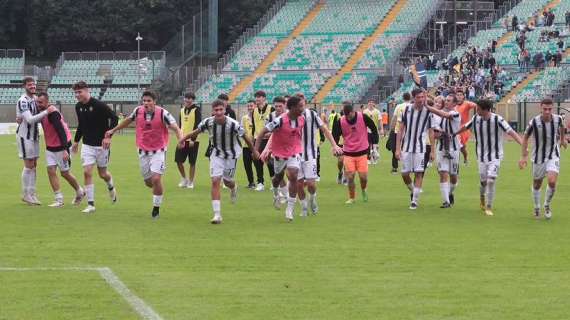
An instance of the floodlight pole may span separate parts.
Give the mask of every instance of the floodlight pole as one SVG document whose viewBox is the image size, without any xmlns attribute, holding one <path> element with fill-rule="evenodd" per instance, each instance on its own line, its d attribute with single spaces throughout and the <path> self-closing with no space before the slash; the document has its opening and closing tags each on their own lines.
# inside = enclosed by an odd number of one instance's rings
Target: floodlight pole
<svg viewBox="0 0 570 320">
<path fill-rule="evenodd" d="M 140 35 L 140 33 L 137 33 L 137 36 L 135 40 L 137 41 L 137 89 L 140 95 L 140 43 L 143 39 Z"/>
</svg>

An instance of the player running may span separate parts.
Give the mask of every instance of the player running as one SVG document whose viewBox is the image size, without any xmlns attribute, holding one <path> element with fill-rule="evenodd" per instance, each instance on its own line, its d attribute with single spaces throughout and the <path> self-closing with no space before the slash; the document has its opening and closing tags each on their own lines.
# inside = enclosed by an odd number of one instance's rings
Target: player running
<svg viewBox="0 0 570 320">
<path fill-rule="evenodd" d="M 348 183 L 349 199 L 344 203 L 349 204 L 355 204 L 355 174 L 358 172 L 361 188 L 363 202 L 368 202 L 367 186 L 368 174 L 368 161 L 367 156 L 370 146 L 368 138 L 368 132 L 372 132 L 372 139 L 373 149 L 379 140 L 378 131 L 372 119 L 361 112 L 354 111 L 354 105 L 348 100 L 343 103 L 343 116 L 333 126 L 333 134 L 335 141 L 339 141 L 341 135 L 344 141 L 342 149 L 344 161 L 344 170 Z"/>
<path fill-rule="evenodd" d="M 457 99 L 456 111 L 460 113 L 461 119 L 461 125 L 464 126 L 468 123 L 471 118 L 471 111 L 476 109 L 477 105 L 473 102 L 465 100 L 465 95 L 462 90 L 458 90 L 455 94 Z M 470 131 L 464 131 L 460 136 L 461 149 L 460 150 L 463 156 L 464 160 L 464 165 L 468 165 L 468 150 L 467 145 L 470 138 Z"/>
<path fill-rule="evenodd" d="M 413 210 L 417 209 L 420 195 L 422 187 L 424 174 L 427 163 L 425 161 L 425 154 L 427 147 L 427 139 L 434 146 L 434 136 L 431 123 L 432 119 L 432 115 L 427 108 L 426 101 L 426 93 L 421 89 L 414 89 L 412 92 L 413 103 L 407 106 L 401 117 L 399 129 L 396 140 L 396 158 L 402 161 L 402 176 L 404 183 L 411 192 L 411 198 L 410 209 Z M 432 162 L 435 157 L 435 148 L 431 148 L 429 158 Z M 412 182 L 410 173 L 414 173 L 414 181 Z"/>
<path fill-rule="evenodd" d="M 473 130 L 476 141 L 476 149 L 480 178 L 480 206 L 487 216 L 493 216 L 493 203 L 496 192 L 496 180 L 498 176 L 502 158 L 504 154 L 503 149 L 503 133 L 510 135 L 517 143 L 522 144 L 522 139 L 501 116 L 492 112 L 493 102 L 489 100 L 481 100 L 477 102 L 477 114 L 462 128 L 455 134 L 459 135 L 468 130 Z"/>
<path fill-rule="evenodd" d="M 143 91 L 142 98 L 143 105 L 136 107 L 130 115 L 114 128 L 106 132 L 103 146 L 108 149 L 114 133 L 128 127 L 131 123 L 135 122 L 136 134 L 136 144 L 138 148 L 139 162 L 141 174 L 147 187 L 152 189 L 153 197 L 153 208 L 151 214 L 153 219 L 159 218 L 160 212 L 160 208 L 163 198 L 163 188 L 161 179 L 165 172 L 166 165 L 165 160 L 169 137 L 168 129 L 172 130 L 180 141 L 182 134 L 174 118 L 168 111 L 161 107 L 156 105 L 157 95 L 150 91 Z M 185 145 L 183 142 L 180 147 Z"/>
<path fill-rule="evenodd" d="M 64 204 L 64 197 L 61 191 L 59 179 L 57 175 L 57 168 L 59 167 L 61 175 L 75 191 L 76 195 L 73 201 L 73 205 L 79 205 L 85 196 L 85 192 L 79 185 L 77 180 L 70 171 L 71 165 L 69 148 L 71 147 L 71 134 L 67 124 L 60 112 L 56 110 L 42 119 L 42 126 L 45 138 L 47 171 L 50 184 L 56 200 L 48 207 L 62 207 Z M 43 92 L 38 94 L 37 103 L 38 110 L 45 110 L 51 106 L 49 102 L 49 95 Z"/>
<path fill-rule="evenodd" d="M 175 161 L 181 176 L 181 180 L 177 187 L 194 189 L 194 182 L 197 156 L 199 151 L 199 141 L 193 141 L 193 146 L 190 148 L 190 140 L 181 148 L 177 148 L 175 154 Z M 179 127 L 181 130 L 183 135 L 189 133 L 197 128 L 197 126 L 201 121 L 201 110 L 199 106 L 194 103 L 195 97 L 194 93 L 186 93 L 184 96 L 184 104 L 180 111 L 179 120 Z M 188 173 L 188 177 L 186 176 L 184 164 L 187 158 L 189 163 Z"/>
<path fill-rule="evenodd" d="M 95 202 L 95 186 L 93 182 L 93 170 L 96 165 L 99 176 L 106 183 L 112 204 L 117 202 L 117 194 L 111 173 L 107 169 L 110 158 L 110 148 L 103 148 L 103 140 L 107 131 L 117 126 L 118 118 L 116 114 L 104 103 L 90 96 L 88 84 L 83 81 L 79 81 L 73 85 L 75 96 L 78 101 L 75 107 L 78 123 L 71 151 L 77 154 L 79 147 L 79 143 L 82 139 L 83 144 L 81 151 L 81 158 L 84 171 L 84 184 L 88 205 L 82 212 L 85 213 L 92 213 L 96 211 Z"/>
<path fill-rule="evenodd" d="M 428 106 L 428 110 L 435 115 L 432 119 L 432 128 L 436 129 L 439 133 L 439 137 L 437 149 L 437 156 L 438 170 L 440 177 L 440 187 L 443 203 L 440 208 L 450 208 L 454 203 L 454 192 L 458 184 L 459 162 L 459 150 L 461 145 L 459 139 L 455 134 L 461 127 L 461 115 L 454 109 L 457 102 L 455 94 L 450 94 L 444 98 L 440 96 L 436 98 L 436 103 L 434 107 Z"/>
<path fill-rule="evenodd" d="M 258 159 L 259 155 L 252 142 L 245 132 L 244 128 L 235 120 L 225 115 L 225 106 L 224 102 L 218 99 L 212 103 L 213 116 L 206 118 L 198 125 L 197 129 L 181 138 L 180 144 L 189 139 L 195 140 L 201 132 L 208 131 L 212 150 L 210 157 L 210 175 L 212 184 L 211 189 L 212 207 L 214 215 L 211 221 L 212 224 L 221 224 L 223 220 L 221 212 L 221 197 L 220 192 L 222 180 L 225 186 L 230 189 L 231 201 L 234 204 L 237 200 L 237 186 L 234 179 L 237 161 L 242 152 L 242 148 L 239 139 L 241 137 L 252 151 L 254 159 Z"/>
<path fill-rule="evenodd" d="M 16 114 L 16 119 L 18 123 L 16 134 L 19 157 L 23 160 L 24 166 L 21 177 L 22 191 L 22 201 L 30 205 L 40 205 L 41 203 L 37 197 L 36 184 L 37 176 L 36 169 L 39 156 L 39 122 L 50 113 L 55 111 L 56 107 L 50 106 L 41 112 L 37 112 L 36 100 L 36 85 L 35 80 L 31 77 L 24 77 L 23 82 L 25 92 L 19 99 L 17 103 Z"/>
<path fill-rule="evenodd" d="M 549 220 L 552 216 L 551 202 L 556 190 L 557 180 L 560 169 L 560 148 L 561 144 L 566 150 L 567 144 L 565 137 L 566 131 L 562 116 L 552 113 L 553 103 L 552 99 L 548 98 L 542 100 L 541 105 L 541 114 L 533 118 L 530 122 L 523 137 L 521 157 L 519 165 L 522 170 L 527 166 L 528 156 L 528 146 L 529 140 L 532 136 L 534 146 L 532 152 L 533 174 L 533 182 L 532 191 L 534 206 L 534 216 L 540 219 L 541 209 L 541 188 L 544 178 L 547 177 L 548 185 L 546 192 L 544 206 L 544 217 Z"/>
<path fill-rule="evenodd" d="M 278 117 L 272 121 L 266 124 L 257 137 L 255 145 L 257 151 L 262 143 L 263 138 L 267 133 L 271 132 L 272 144 L 271 152 L 273 158 L 275 174 L 272 181 L 274 189 L 274 203 L 279 194 L 278 188 L 286 173 L 289 182 L 288 187 L 289 194 L 285 216 L 287 221 L 293 221 L 295 204 L 297 195 L 297 184 L 300 167 L 301 156 L 303 151 L 302 140 L 302 132 L 305 121 L 303 114 L 303 106 L 302 99 L 296 96 L 288 98 L 287 104 L 288 112 Z M 256 154 L 258 160 L 260 155 Z"/>
</svg>

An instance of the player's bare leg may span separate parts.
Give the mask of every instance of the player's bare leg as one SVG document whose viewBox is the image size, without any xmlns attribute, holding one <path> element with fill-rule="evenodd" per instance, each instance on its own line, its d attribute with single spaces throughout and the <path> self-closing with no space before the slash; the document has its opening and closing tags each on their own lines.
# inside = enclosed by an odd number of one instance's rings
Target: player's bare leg
<svg viewBox="0 0 570 320">
<path fill-rule="evenodd" d="M 349 172 L 345 171 L 345 176 L 347 180 L 348 184 L 349 198 L 346 202 L 346 204 L 353 204 L 355 201 L 355 172 Z"/>
<path fill-rule="evenodd" d="M 231 203 L 234 204 L 237 202 L 237 186 L 235 182 L 235 181 L 223 179 L 223 185 L 229 189 L 230 189 L 230 193 Z"/>
<path fill-rule="evenodd" d="M 363 202 L 368 202 L 367 186 L 368 180 L 368 174 L 366 173 L 359 173 L 359 178 L 361 189 L 362 194 Z"/>
</svg>

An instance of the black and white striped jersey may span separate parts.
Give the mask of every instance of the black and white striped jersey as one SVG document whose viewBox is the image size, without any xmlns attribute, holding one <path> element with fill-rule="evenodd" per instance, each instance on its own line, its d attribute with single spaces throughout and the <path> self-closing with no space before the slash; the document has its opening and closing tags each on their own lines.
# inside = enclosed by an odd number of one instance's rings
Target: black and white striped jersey
<svg viewBox="0 0 570 320">
<path fill-rule="evenodd" d="M 412 153 L 424 153 L 426 150 L 426 146 L 428 139 L 428 131 L 432 126 L 432 115 L 425 106 L 418 110 L 419 109 L 414 108 L 413 104 L 409 104 L 405 109 L 401 116 L 401 123 L 405 125 L 406 129 L 403 133 L 402 144 L 402 151 Z"/>
<path fill-rule="evenodd" d="M 323 121 L 315 111 L 310 109 L 305 109 L 303 113 L 305 120 L 304 126 L 302 134 L 303 148 L 302 160 L 307 161 L 312 160 L 317 158 L 319 142 L 320 138 L 319 133 L 320 128 L 324 125 Z"/>
<path fill-rule="evenodd" d="M 245 132 L 244 128 L 240 124 L 240 123 L 226 115 L 224 124 L 220 124 L 216 123 L 213 116 L 205 119 L 198 125 L 198 129 L 202 132 L 208 131 L 210 143 L 213 149 L 211 154 L 224 159 L 236 159 L 241 155 L 242 149 L 241 143 L 239 138 L 244 136 Z"/>
<path fill-rule="evenodd" d="M 541 115 L 536 116 L 530 121 L 525 133 L 528 136 L 532 138 L 533 145 L 532 154 L 532 163 L 541 164 L 548 160 L 559 159 L 560 157 L 560 129 L 564 127 L 563 118 L 559 115 L 553 114 L 551 120 L 547 122 L 543 120 Z"/>
<path fill-rule="evenodd" d="M 16 116 L 23 121 L 18 125 L 17 132 L 17 136 L 21 138 L 29 140 L 38 141 L 39 139 L 39 122 L 41 118 L 34 119 L 33 115 L 34 116 L 38 114 L 35 98 L 24 94 L 17 100 Z"/>
<path fill-rule="evenodd" d="M 499 115 L 491 113 L 488 119 L 485 119 L 478 115 L 473 116 L 472 118 L 465 126 L 469 129 L 473 130 L 476 141 L 476 149 L 479 162 L 489 162 L 495 160 L 501 160 L 504 154 L 503 147 L 503 134 L 508 133 L 513 130 L 507 122 Z"/>
<path fill-rule="evenodd" d="M 438 116 L 434 114 L 432 116 L 432 128 L 433 128 L 447 134 L 450 138 L 449 149 L 448 151 L 457 151 L 461 149 L 461 144 L 458 136 L 453 135 L 460 130 L 461 126 L 461 116 L 457 111 L 453 110 L 448 112 L 452 117 L 450 118 L 443 118 Z M 443 143 L 440 141 L 437 151 L 445 151 Z"/>
</svg>

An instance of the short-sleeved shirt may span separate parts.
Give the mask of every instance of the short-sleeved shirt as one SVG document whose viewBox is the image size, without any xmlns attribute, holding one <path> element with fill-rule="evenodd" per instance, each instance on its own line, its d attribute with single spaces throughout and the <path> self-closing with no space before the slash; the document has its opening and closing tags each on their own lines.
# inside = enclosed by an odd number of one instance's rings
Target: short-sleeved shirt
<svg viewBox="0 0 570 320">
<path fill-rule="evenodd" d="M 225 120 L 223 124 L 216 123 L 214 116 L 205 119 L 198 125 L 198 129 L 202 132 L 208 131 L 209 135 L 210 143 L 213 149 L 212 155 L 225 159 L 236 159 L 242 154 L 242 146 L 239 138 L 245 136 L 245 130 L 241 124 L 228 116 L 225 116 Z"/>
</svg>

